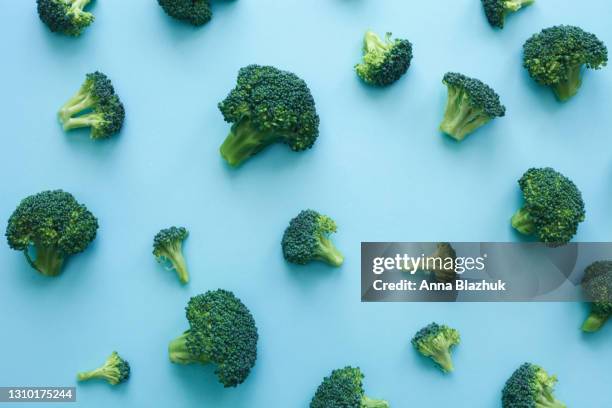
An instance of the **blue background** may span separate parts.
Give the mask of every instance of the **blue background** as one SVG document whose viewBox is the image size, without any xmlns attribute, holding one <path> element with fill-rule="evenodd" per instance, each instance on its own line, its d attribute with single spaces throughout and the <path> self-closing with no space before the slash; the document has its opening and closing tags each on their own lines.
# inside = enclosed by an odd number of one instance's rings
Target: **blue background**
<svg viewBox="0 0 612 408">
<path fill-rule="evenodd" d="M 101 225 L 97 239 L 85 253 L 72 257 L 60 278 L 44 278 L 28 267 L 22 254 L 0 245 L 0 385 L 74 385 L 77 371 L 98 366 L 115 348 L 132 363 L 133 376 L 127 384 L 115 388 L 95 382 L 78 385 L 78 407 L 306 407 L 323 376 L 348 363 L 364 369 L 367 394 L 388 399 L 393 407 L 499 407 L 500 391 L 506 379 L 523 360 L 537 362 L 561 378 L 555 394 L 570 407 L 602 408 L 612 406 L 609 392 L 612 324 L 592 336 L 578 331 L 588 309 L 579 303 L 537 304 L 360 304 L 360 241 L 515 241 L 521 239 L 510 227 L 509 218 L 522 202 L 516 181 L 529 166 L 553 166 L 573 179 L 583 192 L 588 216 L 575 239 L 585 241 L 611 240 L 612 166 L 610 149 L 612 70 L 588 72 L 579 95 L 568 103 L 558 104 L 551 91 L 532 82 L 521 65 L 521 46 L 529 36 L 545 27 L 563 23 L 580 25 L 612 46 L 611 1 L 544 0 L 510 18 L 504 31 L 490 29 L 478 0 L 432 1 L 385 0 L 257 0 L 215 1 L 213 22 L 199 29 L 169 19 L 154 1 L 101 0 L 92 6 L 97 21 L 77 40 L 53 34 L 37 19 L 35 0 L 0 0 L 1 107 L 0 216 L 3 224 L 21 199 L 40 190 L 61 188 L 71 192 L 97 215 Z M 321 117 L 320 137 L 313 149 L 298 155 L 282 145 L 269 148 L 237 170 L 226 167 L 217 151 L 229 128 L 215 105 L 233 88 L 238 68 L 251 63 L 269 64 L 298 73 L 310 85 Z M 223 389 L 209 367 L 172 365 L 167 358 L 167 342 L 188 327 L 183 310 L 189 296 L 220 287 L 233 290 L 253 312 L 260 331 L 259 360 L 247 381 L 236 389 Z M 62 133 L 55 112 L 79 87 L 86 71 L 107 72 L 126 106 L 127 118 L 122 135 L 106 141 L 91 141 L 85 131 Z M 459 144 L 436 131 L 447 99 L 441 76 L 452 69 L 479 78 L 496 88 L 508 113 Z M 337 219 L 340 229 L 333 239 L 347 257 L 340 270 L 320 265 L 297 267 L 283 262 L 279 242 L 287 222 L 303 208 L 314 208 Z M 415 56 L 410 72 L 392 87 L 383 90 L 364 87 L 351 69 L 361 56 L 361 37 L 367 28 L 412 40 Z M 464 341 L 455 351 L 456 372 L 446 376 L 414 352 L 409 341 L 415 331 L 433 319 L 459 328 Z M 192 232 L 184 248 L 193 279 L 188 287 L 181 287 L 175 275 L 156 264 L 151 253 L 152 236 L 162 227 L 184 224 Z"/>
</svg>

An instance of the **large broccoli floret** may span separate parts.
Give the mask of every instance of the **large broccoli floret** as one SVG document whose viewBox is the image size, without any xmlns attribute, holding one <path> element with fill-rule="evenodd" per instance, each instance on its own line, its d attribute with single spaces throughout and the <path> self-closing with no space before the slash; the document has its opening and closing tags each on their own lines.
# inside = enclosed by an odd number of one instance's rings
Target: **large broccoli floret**
<svg viewBox="0 0 612 408">
<path fill-rule="evenodd" d="M 500 103 L 500 99 L 497 93 L 491 88 L 479 80 L 468 77 L 459 73 L 449 73 L 444 74 L 443 82 L 448 88 L 448 98 L 444 117 L 440 127 L 441 130 L 455 139 L 461 141 L 468 135 L 495 118 L 505 116 L 505 107 Z"/>
<path fill-rule="evenodd" d="M 231 292 L 225 290 L 218 289 L 191 298 L 186 308 L 186 316 L 191 328 L 169 344 L 169 357 L 172 362 L 180 364 L 199 363 L 216 365 L 215 372 L 220 382 L 226 387 L 234 387 L 242 383 L 249 374 L 256 361 L 258 334 L 254 318 L 244 304 Z"/>
<path fill-rule="evenodd" d="M 209 0 L 158 0 L 159 5 L 162 7 L 166 14 L 178 20 L 184 21 L 195 26 L 200 26 L 210 21 L 212 17 L 212 12 L 210 2 Z"/>
<path fill-rule="evenodd" d="M 330 376 L 324 378 L 322 383 L 319 386 L 310 404 L 310 408 L 389 408 L 388 401 L 373 399 L 365 395 L 362 383 L 364 376 L 360 369 L 348 366 L 344 368 L 333 370 Z"/>
<path fill-rule="evenodd" d="M 458 331 L 445 325 L 439 325 L 436 323 L 432 323 L 417 332 L 412 340 L 412 344 L 416 350 L 424 356 L 429 357 L 436 362 L 440 369 L 444 372 L 449 372 L 454 370 L 451 354 L 451 348 L 460 343 L 460 335 Z"/>
<path fill-rule="evenodd" d="M 482 2 L 486 16 L 491 26 L 500 28 L 504 27 L 506 16 L 534 3 L 536 0 L 482 0 Z"/>
<path fill-rule="evenodd" d="M 110 80 L 107 76 L 99 72 L 95 72 L 86 75 L 86 80 L 75 95 L 63 105 L 58 114 L 60 120 L 65 130 L 87 127 L 91 127 L 91 137 L 94 139 L 107 138 L 119 132 L 125 119 L 125 111 L 123 105 L 118 97 Z"/>
<path fill-rule="evenodd" d="M 561 25 L 545 29 L 529 38 L 524 45 L 524 66 L 528 71 L 530 76 L 540 84 L 551 87 L 559 100 L 566 101 L 577 93 L 582 83 L 581 76 L 582 65 L 592 69 L 599 69 L 607 65 L 608 55 L 607 46 L 593 34 L 583 31 L 580 27 Z"/>
<path fill-rule="evenodd" d="M 84 381 L 92 379 L 101 379 L 105 380 L 111 384 L 114 385 L 127 381 L 130 375 L 130 366 L 128 362 L 119 356 L 117 352 L 113 351 L 112 353 L 101 367 L 90 371 L 82 372 L 78 373 L 77 377 L 78 381 Z"/>
<path fill-rule="evenodd" d="M 588 301 L 591 302 L 591 311 L 588 317 L 582 326 L 582 330 L 586 332 L 594 332 L 599 330 L 605 324 L 612 312 L 612 261 L 596 261 L 585 269 L 585 274 L 582 281 L 582 287 Z"/>
<path fill-rule="evenodd" d="M 585 212 L 583 199 L 580 191 L 574 183 L 566 177 L 551 168 L 530 168 L 521 178 L 518 183 L 523 193 L 525 203 L 523 207 L 516 212 L 512 218 L 512 226 L 522 234 L 531 235 L 536 235 L 540 241 L 555 246 L 566 244 L 576 234 L 579 223 L 585 220 Z"/>
<path fill-rule="evenodd" d="M 556 376 L 549 376 L 547 372 L 542 368 L 536 365 L 529 363 L 523 363 L 512 375 L 507 381 L 502 392 L 502 408 L 564 408 L 567 406 L 554 398 L 553 394 L 554 386 L 557 381 Z"/>
<path fill-rule="evenodd" d="M 78 203 L 72 195 L 61 190 L 43 192 L 24 198 L 9 219 L 6 234 L 9 246 L 13 249 L 23 251 L 30 265 L 45 276 L 57 276 L 61 271 L 64 262 L 68 256 L 82 252 L 95 239 L 98 227 L 97 218 L 83 205 Z M 30 253 L 31 246 L 35 251 L 35 260 Z"/>
<path fill-rule="evenodd" d="M 282 240 L 282 248 L 285 259 L 290 262 L 303 265 L 316 260 L 325 262 L 333 266 L 339 266 L 344 262 L 344 257 L 334 245 L 330 239 L 329 234 L 336 232 L 337 228 L 336 224 L 332 219 L 313 210 L 303 210 L 296 217 L 291 220 L 289 225 L 285 231 Z"/>
<path fill-rule="evenodd" d="M 153 249 L 153 253 L 159 263 L 169 262 L 177 274 L 181 283 L 185 284 L 189 282 L 189 275 L 187 266 L 182 251 L 182 244 L 189 234 L 187 230 L 183 227 L 177 227 L 173 226 L 159 231 L 154 238 Z"/>
<path fill-rule="evenodd" d="M 83 10 L 89 4 L 91 0 L 37 0 L 37 8 L 40 19 L 48 26 L 51 31 L 72 36 L 78 36 L 82 33 L 83 29 L 90 25 L 94 20 L 94 15 Z"/>
<path fill-rule="evenodd" d="M 317 113 L 314 100 L 306 83 L 294 74 L 269 66 L 250 65 L 240 69 L 236 86 L 219 106 L 226 122 L 232 123 L 231 131 L 220 148 L 221 154 L 230 165 L 237 166 L 269 145 L 278 142 L 287 144 L 293 151 L 301 151 L 311 148 L 318 137 L 319 117 Z"/>
<path fill-rule="evenodd" d="M 402 39 L 391 40 L 391 33 L 387 33 L 384 40 L 380 38 L 377 34 L 371 31 L 367 31 L 364 38 L 364 43 L 363 50 L 364 54 L 362 63 L 356 65 L 355 68 L 358 75 L 362 80 L 371 85 L 384 86 L 389 85 L 399 80 L 401 76 L 405 74 L 410 66 L 413 55 L 412 52 L 412 45 L 408 40 Z"/>
</svg>

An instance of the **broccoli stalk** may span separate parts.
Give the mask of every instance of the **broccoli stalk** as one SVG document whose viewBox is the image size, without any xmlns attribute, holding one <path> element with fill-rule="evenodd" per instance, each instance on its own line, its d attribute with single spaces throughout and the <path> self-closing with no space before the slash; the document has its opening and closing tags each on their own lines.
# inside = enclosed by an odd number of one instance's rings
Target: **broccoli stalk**
<svg viewBox="0 0 612 408">
<path fill-rule="evenodd" d="M 374 399 L 364 395 L 361 399 L 361 404 L 360 408 L 389 408 L 389 404 L 387 401 L 380 399 Z"/>
<path fill-rule="evenodd" d="M 607 321 L 610 315 L 604 315 L 593 312 L 592 311 L 584 322 L 581 328 L 584 332 L 595 332 L 601 329 Z"/>
<path fill-rule="evenodd" d="M 88 371 L 78 373 L 77 377 L 78 381 L 84 381 L 92 379 L 101 379 L 105 380 L 111 384 L 116 385 L 125 381 L 130 377 L 130 366 L 128 362 L 119 356 L 117 352 L 113 351 L 112 353 L 101 367 Z"/>
<path fill-rule="evenodd" d="M 536 227 L 529 213 L 525 208 L 521 208 L 514 214 L 511 220 L 511 225 L 518 231 L 523 234 L 528 235 L 532 235 L 536 231 Z"/>
<path fill-rule="evenodd" d="M 567 78 L 551 85 L 552 88 L 555 94 L 560 101 L 567 101 L 577 93 L 582 84 L 581 73 L 582 69 L 581 65 L 576 65 L 567 68 Z"/>
<path fill-rule="evenodd" d="M 454 370 L 451 354 L 451 348 L 460 343 L 460 336 L 458 331 L 447 326 L 432 323 L 417 332 L 412 340 L 412 344 L 417 351 L 425 357 L 429 357 L 436 362 L 440 369 L 444 372 L 450 372 Z"/>
<path fill-rule="evenodd" d="M 192 353 L 192 350 L 190 346 L 193 341 L 191 336 L 191 332 L 188 330 L 180 336 L 171 341 L 168 348 L 170 361 L 179 364 L 187 364 L 196 363 L 207 364 L 212 362 L 212 359 L 204 354 L 196 353 Z"/>
<path fill-rule="evenodd" d="M 235 167 L 239 165 L 262 150 L 267 146 L 281 140 L 278 136 L 274 135 L 271 131 L 259 131 L 253 127 L 248 119 L 244 119 L 233 125 L 229 134 L 219 149 L 222 156 L 230 165 Z"/>
<path fill-rule="evenodd" d="M 28 262 L 32 267 L 45 276 L 53 277 L 60 274 L 64 261 L 64 255 L 56 246 L 33 243 L 36 253 L 36 258 L 32 259 L 28 249 L 24 250 L 24 253 Z"/>
<path fill-rule="evenodd" d="M 189 282 L 189 272 L 183 255 L 182 246 L 183 241 L 188 237 L 189 233 L 184 227 L 174 227 L 163 229 L 156 234 L 153 245 L 153 253 L 159 263 L 163 263 L 169 261 L 178 276 L 181 283 L 185 284 Z"/>
</svg>

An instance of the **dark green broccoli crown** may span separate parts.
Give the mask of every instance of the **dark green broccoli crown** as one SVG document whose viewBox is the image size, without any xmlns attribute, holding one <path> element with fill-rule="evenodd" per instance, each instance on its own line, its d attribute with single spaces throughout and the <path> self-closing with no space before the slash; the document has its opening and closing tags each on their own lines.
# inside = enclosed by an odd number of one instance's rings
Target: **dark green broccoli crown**
<svg viewBox="0 0 612 408">
<path fill-rule="evenodd" d="M 484 83 L 477 79 L 471 78 L 459 73 L 448 72 L 443 76 L 443 83 L 448 86 L 464 92 L 470 99 L 475 108 L 481 109 L 484 113 L 492 118 L 505 116 L 506 107 L 501 104 L 499 96 L 493 89 Z"/>
<path fill-rule="evenodd" d="M 458 331 L 445 325 L 440 325 L 434 322 L 433 322 L 418 331 L 411 341 L 413 346 L 418 349 L 425 347 L 430 348 L 429 343 L 431 343 L 437 338 L 443 337 L 446 348 L 447 346 L 458 344 L 460 340 Z"/>
<path fill-rule="evenodd" d="M 212 12 L 209 0 L 158 0 L 159 4 L 168 15 L 174 18 L 191 24 L 195 26 L 200 26 L 210 21 L 212 17 Z"/>
<path fill-rule="evenodd" d="M 578 27 L 566 25 L 560 25 L 544 29 L 527 40 L 524 46 L 524 66 L 532 77 L 539 83 L 545 85 L 555 85 L 569 80 L 571 70 L 584 65 L 592 69 L 599 69 L 607 64 L 608 54 L 605 44 L 593 34 L 584 31 Z"/>
<path fill-rule="evenodd" d="M 582 281 L 582 287 L 588 300 L 592 302 L 591 308 L 594 313 L 604 315 L 608 315 L 612 314 L 612 261 L 607 260 L 594 262 L 585 269 L 585 274 Z"/>
<path fill-rule="evenodd" d="M 107 369 L 112 373 L 111 383 L 118 384 L 125 381 L 129 378 L 131 370 L 128 362 L 118 355 L 118 354 L 115 350 L 107 360 L 105 367 Z"/>
<path fill-rule="evenodd" d="M 384 86 L 389 85 L 399 80 L 401 76 L 405 74 L 409 68 L 413 57 L 413 49 L 410 41 L 403 39 L 399 39 L 391 40 L 391 33 L 387 33 L 384 42 L 379 36 L 369 30 L 365 35 L 364 44 L 364 52 L 363 63 L 356 65 L 356 73 L 367 83 L 379 86 Z"/>
<path fill-rule="evenodd" d="M 319 117 L 316 111 L 315 103 L 307 84 L 295 74 L 269 66 L 250 65 L 240 69 L 236 86 L 223 101 L 219 103 L 219 108 L 228 123 L 238 124 L 246 120 L 255 131 L 264 134 L 273 134 L 295 151 L 301 151 L 311 148 L 318 137 Z"/>
<path fill-rule="evenodd" d="M 99 120 L 92 125 L 91 137 L 95 139 L 107 138 L 119 132 L 122 128 L 125 117 L 125 108 L 117 95 L 112 95 L 111 97 L 102 101 L 94 110 L 99 116 Z"/>
<path fill-rule="evenodd" d="M 158 252 L 163 251 L 167 246 L 171 246 L 179 242 L 183 241 L 188 237 L 189 233 L 186 228 L 173 226 L 172 227 L 160 230 L 154 237 L 153 249 L 154 247 L 153 253 L 157 256 Z"/>
<path fill-rule="evenodd" d="M 337 231 L 336 223 L 332 219 L 313 210 L 302 210 L 296 217 L 292 219 L 283 236 L 282 243 L 283 254 L 288 261 L 299 264 L 306 264 L 314 259 L 319 248 L 321 236 L 326 236 Z"/>
<path fill-rule="evenodd" d="M 362 383 L 364 376 L 359 368 L 355 368 L 348 366 L 344 368 L 333 370 L 330 376 L 324 378 L 323 382 L 319 386 L 310 404 L 310 408 L 357 408 L 361 407 L 361 401 L 364 394 Z"/>
<path fill-rule="evenodd" d="M 98 71 L 87 74 L 85 81 L 82 87 L 82 91 L 98 102 L 108 102 L 114 96 L 116 96 L 114 88 L 110 79 L 105 74 Z"/>
<path fill-rule="evenodd" d="M 505 18 L 509 13 L 517 11 L 523 7 L 531 4 L 536 0 L 482 0 L 482 2 L 486 16 L 491 26 L 501 28 L 503 28 L 505 23 Z"/>
<path fill-rule="evenodd" d="M 553 395 L 553 388 L 557 380 L 555 376 L 549 376 L 547 372 L 539 366 L 529 363 L 523 363 L 512 375 L 507 381 L 502 392 L 502 404 L 503 408 L 537 408 L 541 407 L 560 408 L 564 408 L 565 405 L 556 400 Z"/>
<path fill-rule="evenodd" d="M 88 4 L 90 0 L 37 0 L 37 8 L 40 19 L 48 26 L 51 31 L 73 36 L 77 36 L 81 34 L 82 30 L 94 21 L 94 15 L 88 12 L 82 10 Z"/>
<path fill-rule="evenodd" d="M 186 308 L 186 314 L 190 327 L 187 338 L 187 348 L 195 361 L 204 356 L 204 359 L 216 364 L 216 373 L 221 383 L 226 387 L 236 386 L 246 379 L 255 363 L 257 356 L 257 349 L 258 333 L 254 318 L 246 307 L 232 292 L 220 289 L 202 294 L 191 298 Z"/>
</svg>

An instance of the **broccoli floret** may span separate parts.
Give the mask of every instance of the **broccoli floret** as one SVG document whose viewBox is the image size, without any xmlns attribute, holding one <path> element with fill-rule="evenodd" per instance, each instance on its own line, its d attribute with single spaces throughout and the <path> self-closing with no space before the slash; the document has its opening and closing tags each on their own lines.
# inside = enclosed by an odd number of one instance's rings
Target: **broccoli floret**
<svg viewBox="0 0 612 408">
<path fill-rule="evenodd" d="M 92 379 L 101 379 L 105 380 L 111 384 L 114 385 L 127 381 L 130 375 L 130 366 L 128 362 L 119 356 L 117 352 L 113 351 L 102 366 L 94 370 L 78 373 L 77 377 L 78 381 L 86 381 Z"/>
<path fill-rule="evenodd" d="M 444 372 L 450 372 L 454 370 L 451 354 L 451 348 L 460 343 L 460 335 L 458 331 L 445 325 L 439 325 L 436 323 L 431 323 L 417 332 L 412 340 L 412 344 L 417 351 L 425 357 L 429 357 L 436 362 L 440 369 Z"/>
<path fill-rule="evenodd" d="M 330 376 L 324 378 L 322 383 L 319 386 L 310 404 L 310 408 L 389 408 L 389 402 L 382 400 L 372 399 L 365 395 L 362 383 L 364 376 L 360 369 L 348 366 L 344 368 L 333 370 Z"/>
<path fill-rule="evenodd" d="M 412 45 L 408 40 L 402 39 L 391 40 L 391 33 L 387 33 L 384 40 L 380 38 L 377 34 L 371 31 L 367 31 L 364 38 L 363 54 L 363 62 L 354 66 L 359 77 L 368 84 L 379 86 L 387 86 L 399 80 L 401 76 L 405 74 L 410 66 L 413 55 L 412 52 Z"/>
<path fill-rule="evenodd" d="M 215 372 L 220 382 L 226 387 L 234 387 L 242 383 L 248 376 L 256 361 L 258 334 L 254 318 L 246 307 L 232 292 L 219 289 L 201 294 L 190 299 L 186 308 L 186 316 L 191 328 L 169 344 L 169 358 L 173 363 L 184 364 L 196 363 L 216 365 Z"/>
<path fill-rule="evenodd" d="M 612 312 L 612 261 L 596 261 L 585 269 L 585 274 L 582 281 L 582 288 L 587 298 L 591 305 L 591 311 L 588 317 L 582 326 L 582 330 L 586 332 L 594 332 L 599 330 L 606 322 Z"/>
<path fill-rule="evenodd" d="M 418 270 L 427 274 L 432 273 L 438 282 L 451 282 L 455 280 L 457 276 L 455 269 L 456 256 L 456 252 L 450 243 L 444 242 L 437 243 L 436 251 L 432 254 L 425 257 L 426 264 Z M 407 269 L 402 269 L 406 272 L 414 272 L 409 268 Z"/>
<path fill-rule="evenodd" d="M 158 0 L 158 2 L 167 15 L 181 21 L 186 22 L 195 26 L 200 26 L 209 22 L 212 17 L 212 12 L 210 2 L 209 0 Z"/>
<path fill-rule="evenodd" d="M 72 36 L 79 36 L 85 28 L 91 24 L 94 20 L 94 15 L 83 10 L 89 4 L 91 0 L 37 0 L 37 8 L 39 16 L 42 22 L 46 24 L 51 31 Z"/>
<path fill-rule="evenodd" d="M 523 363 L 512 375 L 507 381 L 502 392 L 502 408 L 564 408 L 567 406 L 554 398 L 553 394 L 554 386 L 557 381 L 556 376 L 549 376 L 547 372 L 542 368 L 536 365 L 529 363 Z"/>
<path fill-rule="evenodd" d="M 482 0 L 482 2 L 486 16 L 491 26 L 500 28 L 504 28 L 505 19 L 507 15 L 518 11 L 522 8 L 533 4 L 536 0 Z"/>
<path fill-rule="evenodd" d="M 107 138 L 119 132 L 125 119 L 125 111 L 122 103 L 117 95 L 109 78 L 101 72 L 95 72 L 86 75 L 86 80 L 75 95 L 63 105 L 58 114 L 61 123 L 66 131 L 78 128 L 91 127 L 91 137 L 94 139 Z"/>
<path fill-rule="evenodd" d="M 221 155 L 231 166 L 237 166 L 269 145 L 278 142 L 287 144 L 293 151 L 301 151 L 311 148 L 318 137 L 319 117 L 316 111 L 315 103 L 307 84 L 294 74 L 269 66 L 250 65 L 239 70 L 237 85 L 218 106 L 226 122 L 233 124 L 231 130 L 220 149 Z"/>
<path fill-rule="evenodd" d="M 303 265 L 316 260 L 325 262 L 333 266 L 339 266 L 343 263 L 344 257 L 334 245 L 328 235 L 336 232 L 337 228 L 336 224 L 332 219 L 313 210 L 303 210 L 296 217 L 291 220 L 289 225 L 285 231 L 281 243 L 284 256 L 286 260 L 292 263 Z"/>
<path fill-rule="evenodd" d="M 170 262 L 172 269 L 176 270 L 179 280 L 184 284 L 188 283 L 189 279 L 188 269 L 182 251 L 182 244 L 189 234 L 187 230 L 183 227 L 177 227 L 173 226 L 159 231 L 154 238 L 153 249 L 153 253 L 157 261 L 161 263 Z"/>
<path fill-rule="evenodd" d="M 495 118 L 505 116 L 505 106 L 501 105 L 498 94 L 491 88 L 479 80 L 468 77 L 459 73 L 449 73 L 444 74 L 443 82 L 448 88 L 448 98 L 444 117 L 439 129 L 460 142 L 468 135 Z"/>
<path fill-rule="evenodd" d="M 521 178 L 518 183 L 523 193 L 525 203 L 523 207 L 516 212 L 512 218 L 512 226 L 522 234 L 537 236 L 539 240 L 552 246 L 559 246 L 568 243 L 576 233 L 579 223 L 585 220 L 585 210 L 581 192 L 573 182 L 552 168 L 530 168 Z"/>
<path fill-rule="evenodd" d="M 581 74 L 582 66 L 593 69 L 599 69 L 607 65 L 608 55 L 607 46 L 593 34 L 583 31 L 580 27 L 561 25 L 545 29 L 529 38 L 524 45 L 524 66 L 528 71 L 530 76 L 540 84 L 551 87 L 560 101 L 566 101 L 577 93 L 582 83 Z"/>
<path fill-rule="evenodd" d="M 64 262 L 68 256 L 82 252 L 95 239 L 98 227 L 97 218 L 89 211 L 85 205 L 78 203 L 72 195 L 61 190 L 41 192 L 23 199 L 9 219 L 6 234 L 8 244 L 12 249 L 23 251 L 27 260 L 31 266 L 45 276 L 57 276 L 61 271 Z M 29 254 L 32 246 L 35 251 L 35 259 Z"/>
</svg>

